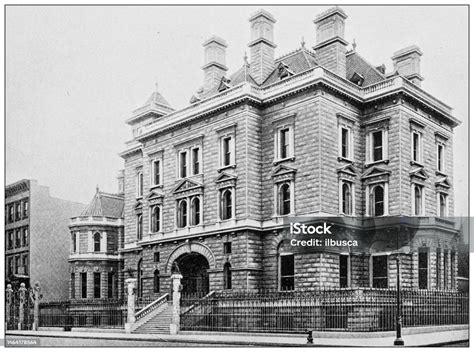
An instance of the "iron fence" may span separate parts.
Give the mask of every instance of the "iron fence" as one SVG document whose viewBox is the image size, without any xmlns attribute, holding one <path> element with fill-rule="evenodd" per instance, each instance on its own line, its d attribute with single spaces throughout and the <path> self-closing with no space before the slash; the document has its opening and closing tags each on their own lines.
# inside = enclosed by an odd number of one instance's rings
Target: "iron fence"
<svg viewBox="0 0 474 352">
<path fill-rule="evenodd" d="M 387 331 L 395 329 L 397 309 L 397 291 L 389 289 L 365 289 L 337 289 L 317 291 L 255 292 L 216 292 L 210 296 L 202 297 L 191 297 L 183 296 L 181 316 L 181 330 L 191 330 L 249 332 L 303 332 L 307 329 L 329 331 L 333 330 L 357 332 L 362 331 Z M 437 325 L 467 324 L 469 315 L 468 295 L 451 291 L 403 290 L 401 294 L 402 302 L 402 321 L 404 327 Z"/>
<path fill-rule="evenodd" d="M 127 314 L 127 304 L 125 300 L 99 300 L 89 301 L 85 300 L 83 301 L 74 302 L 66 301 L 48 302 L 40 304 L 39 322 L 39 326 L 44 327 L 63 327 L 67 330 L 74 327 L 112 328 L 123 328 L 126 322 Z"/>
<path fill-rule="evenodd" d="M 6 311 L 6 326 L 7 330 L 30 330 L 32 327 L 34 319 L 34 301 L 31 296 L 33 291 L 30 287 L 29 289 L 25 290 L 24 300 L 23 307 L 23 315 L 22 324 L 20 324 L 20 297 L 21 295 L 19 290 L 11 291 L 11 301 L 9 307 Z"/>
</svg>

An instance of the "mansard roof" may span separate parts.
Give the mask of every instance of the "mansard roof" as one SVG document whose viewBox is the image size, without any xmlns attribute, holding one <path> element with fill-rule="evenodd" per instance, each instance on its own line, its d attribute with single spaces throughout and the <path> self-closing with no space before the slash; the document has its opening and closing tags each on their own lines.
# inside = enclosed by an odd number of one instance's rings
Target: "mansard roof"
<svg viewBox="0 0 474 352">
<path fill-rule="evenodd" d="M 81 214 L 80 216 L 100 216 L 114 218 L 123 218 L 124 203 L 124 199 L 123 195 L 111 194 L 99 191 L 99 189 L 97 189 L 96 193 L 91 201 Z"/>
</svg>

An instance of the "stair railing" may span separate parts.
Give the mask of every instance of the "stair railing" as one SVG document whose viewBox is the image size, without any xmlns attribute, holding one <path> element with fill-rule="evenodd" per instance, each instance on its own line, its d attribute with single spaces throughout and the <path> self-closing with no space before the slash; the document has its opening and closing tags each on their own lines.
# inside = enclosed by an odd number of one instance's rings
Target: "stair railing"
<svg viewBox="0 0 474 352">
<path fill-rule="evenodd" d="M 135 322 L 137 322 L 142 319 L 150 313 L 169 300 L 169 293 L 166 293 L 137 312 L 135 314 Z"/>
<path fill-rule="evenodd" d="M 198 306 L 199 306 L 199 301 L 208 299 L 212 298 L 215 294 L 216 293 L 215 291 L 211 291 L 206 295 L 199 299 L 197 299 L 197 302 L 188 307 L 183 311 L 179 314 L 183 315 L 189 312 Z"/>
</svg>

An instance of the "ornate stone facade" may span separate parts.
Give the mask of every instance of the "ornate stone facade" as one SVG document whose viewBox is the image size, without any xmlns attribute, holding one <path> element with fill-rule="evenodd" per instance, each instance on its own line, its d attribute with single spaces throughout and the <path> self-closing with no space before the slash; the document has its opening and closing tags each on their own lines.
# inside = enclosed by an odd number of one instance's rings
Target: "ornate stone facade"
<svg viewBox="0 0 474 352">
<path fill-rule="evenodd" d="M 171 291 L 171 267 L 175 262 L 182 270 L 184 291 L 236 289 L 309 289 L 333 287 L 394 287 L 396 283 L 396 257 L 401 256 L 402 286 L 418 288 L 455 289 L 458 232 L 446 217 L 453 215 L 452 173 L 453 169 L 453 128 L 459 124 L 449 107 L 423 90 L 419 73 L 421 51 L 415 46 L 402 51 L 405 60 L 415 60 L 398 72 L 386 73 L 384 68 L 371 66 L 355 49 L 347 50 L 343 36 L 346 14 L 339 8 L 333 8 L 316 18 L 317 41 L 313 52 L 303 45 L 294 52 L 275 59 L 273 55 L 273 17 L 265 10 L 251 16 L 252 36 L 251 55 L 266 55 L 264 60 L 247 59 L 237 72 L 220 80 L 207 80 L 191 99 L 192 105 L 175 111 L 157 91 L 144 106 L 134 111 L 127 123 L 133 128 L 133 137 L 121 154 L 125 162 L 125 231 L 122 252 L 125 273 L 138 279 L 138 295 L 144 297 Z M 358 239 L 363 244 L 358 248 L 327 248 L 310 252 L 298 251 L 288 245 L 287 221 L 295 217 L 347 218 L 349 222 L 337 227 L 339 237 Z M 399 66 L 401 54 L 393 58 Z M 219 38 L 213 37 L 216 43 L 226 43 Z"/>
</svg>

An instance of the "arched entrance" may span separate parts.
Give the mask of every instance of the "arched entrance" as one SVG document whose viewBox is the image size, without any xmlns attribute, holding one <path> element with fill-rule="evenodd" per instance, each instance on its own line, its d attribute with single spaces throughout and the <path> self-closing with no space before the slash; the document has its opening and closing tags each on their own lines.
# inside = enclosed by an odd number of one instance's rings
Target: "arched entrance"
<svg viewBox="0 0 474 352">
<path fill-rule="evenodd" d="M 182 290 L 183 293 L 209 293 L 209 276 L 208 272 L 209 266 L 208 260 L 201 254 L 194 252 L 190 252 L 181 255 L 175 260 L 183 277 L 182 282 L 183 289 Z"/>
</svg>

